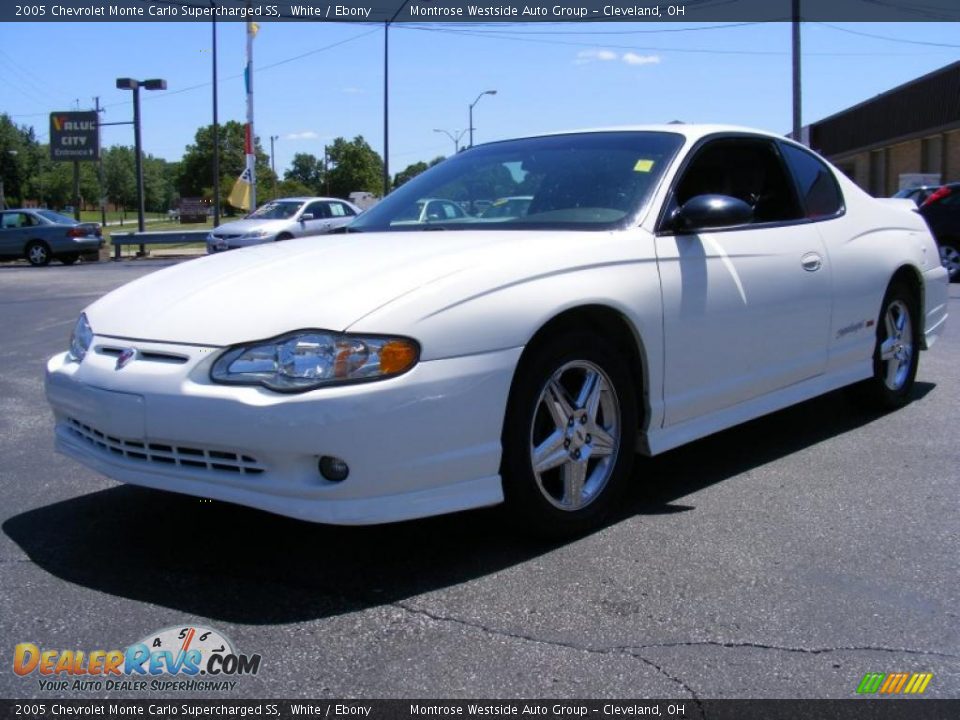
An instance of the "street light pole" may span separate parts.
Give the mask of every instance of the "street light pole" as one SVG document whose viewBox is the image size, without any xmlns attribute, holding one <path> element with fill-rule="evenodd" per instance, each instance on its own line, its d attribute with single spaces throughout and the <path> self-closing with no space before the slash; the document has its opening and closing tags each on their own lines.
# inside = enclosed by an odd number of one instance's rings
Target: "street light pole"
<svg viewBox="0 0 960 720">
<path fill-rule="evenodd" d="M 138 231 L 142 233 L 145 229 L 144 212 L 144 191 L 142 167 L 142 151 L 140 113 L 139 90 L 141 86 L 148 90 L 165 90 L 167 86 L 166 81 L 162 79 L 154 79 L 139 81 L 129 78 L 118 78 L 115 85 L 119 89 L 129 89 L 133 91 L 135 151 L 135 170 L 137 177 L 137 195 Z M 145 254 L 145 246 L 140 244 L 140 255 Z"/>
<path fill-rule="evenodd" d="M 389 89 L 388 76 L 389 26 L 398 17 L 410 0 L 404 0 L 391 18 L 391 19 L 385 22 L 384 35 L 384 145 L 383 168 L 383 194 L 384 198 L 389 192 L 390 188 L 389 157 Z"/>
<path fill-rule="evenodd" d="M 456 136 L 452 134 L 448 131 L 443 129 L 434 129 L 433 131 L 438 133 L 442 133 L 446 135 L 453 141 L 455 149 L 455 154 L 459 153 L 459 142 L 460 140 L 466 132 L 466 130 L 460 131 Z"/>
<path fill-rule="evenodd" d="M 214 227 L 218 227 L 220 223 L 220 171 L 219 167 L 220 155 L 218 114 L 218 84 L 217 51 L 216 3 L 211 0 L 211 6 L 213 10 L 212 23 L 212 96 L 213 144 L 213 176 L 214 212 L 213 223 Z"/>
<path fill-rule="evenodd" d="M 279 139 L 279 135 L 270 135 L 271 151 L 271 170 L 276 178 L 275 162 L 274 157 L 274 144 L 275 140 Z"/>
<path fill-rule="evenodd" d="M 475 101 L 469 105 L 469 147 L 473 147 L 474 141 L 473 108 L 480 100 L 485 95 L 496 95 L 498 90 L 487 90 L 479 94 Z"/>
</svg>

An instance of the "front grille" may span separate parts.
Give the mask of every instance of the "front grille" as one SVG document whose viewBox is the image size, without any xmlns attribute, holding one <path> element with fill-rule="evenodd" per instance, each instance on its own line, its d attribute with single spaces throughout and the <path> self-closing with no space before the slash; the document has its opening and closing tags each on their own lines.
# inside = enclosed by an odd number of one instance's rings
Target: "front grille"
<svg viewBox="0 0 960 720">
<path fill-rule="evenodd" d="M 189 358 L 181 354 L 154 351 L 138 350 L 136 356 L 137 360 L 152 362 L 160 362 L 174 364 L 183 364 L 187 362 Z M 119 357 L 125 349 L 129 348 L 100 345 L 96 347 L 96 351 L 100 354 L 112 357 Z"/>
<path fill-rule="evenodd" d="M 225 233 L 221 234 L 217 233 L 212 233 L 212 238 L 219 240 L 226 240 L 235 238 L 243 236 L 239 233 Z"/>
<path fill-rule="evenodd" d="M 70 434 L 103 452 L 142 462 L 178 466 L 186 468 L 246 475 L 258 475 L 264 473 L 264 468 L 255 458 L 241 453 L 123 439 L 110 436 L 72 418 L 66 418 L 66 428 Z"/>
</svg>

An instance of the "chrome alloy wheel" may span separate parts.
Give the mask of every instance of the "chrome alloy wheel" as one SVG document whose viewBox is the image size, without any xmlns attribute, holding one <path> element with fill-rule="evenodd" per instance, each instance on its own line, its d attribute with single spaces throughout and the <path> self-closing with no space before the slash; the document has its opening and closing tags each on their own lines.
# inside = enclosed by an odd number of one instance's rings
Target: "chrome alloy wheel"
<svg viewBox="0 0 960 720">
<path fill-rule="evenodd" d="M 960 277 L 960 250 L 950 245 L 944 244 L 939 245 L 939 253 L 942 266 L 946 268 L 948 272 L 951 281 L 956 280 Z"/>
<path fill-rule="evenodd" d="M 45 246 L 40 243 L 34 243 L 28 250 L 27 260 L 34 265 L 41 265 L 46 264 L 49 260 L 49 254 Z"/>
<path fill-rule="evenodd" d="M 908 380 L 914 351 L 913 342 L 913 331 L 909 308 L 901 299 L 895 299 L 887 308 L 884 317 L 886 336 L 880 347 L 880 359 L 884 366 L 884 382 L 887 388 L 894 391 L 900 390 Z"/>
<path fill-rule="evenodd" d="M 565 364 L 555 371 L 540 393 L 533 416 L 530 434 L 530 461 L 538 488 L 546 500 L 557 508 L 566 511 L 577 511 L 591 504 L 602 492 L 608 483 L 615 467 L 620 443 L 620 405 L 613 384 L 601 368 L 589 361 L 577 360 Z"/>
</svg>

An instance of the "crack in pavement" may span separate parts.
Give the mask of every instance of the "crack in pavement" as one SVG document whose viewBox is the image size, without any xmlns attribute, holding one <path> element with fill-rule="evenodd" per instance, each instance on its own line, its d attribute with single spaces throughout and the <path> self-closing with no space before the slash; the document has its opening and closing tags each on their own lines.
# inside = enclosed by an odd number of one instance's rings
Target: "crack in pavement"
<svg viewBox="0 0 960 720">
<path fill-rule="evenodd" d="M 837 652 L 881 652 L 885 653 L 940 657 L 958 660 L 960 656 L 943 652 L 928 650 L 920 650 L 905 648 L 895 648 L 880 646 L 845 646 L 814 648 L 807 648 L 792 646 L 781 646 L 748 641 L 727 641 L 706 640 L 702 641 L 682 641 L 667 643 L 646 644 L 634 646 L 627 646 L 619 649 L 628 650 L 632 647 L 639 650 L 664 648 L 685 647 L 699 647 L 708 646 L 733 649 L 748 648 L 779 651 L 783 652 L 816 655 Z"/>
<path fill-rule="evenodd" d="M 431 611 L 414 607 L 402 602 L 395 602 L 390 605 L 411 614 L 425 617 L 436 622 L 455 624 L 498 637 L 503 637 L 561 648 L 575 650 L 592 654 L 609 655 L 619 654 L 629 656 L 639 660 L 688 693 L 698 708 L 701 718 L 706 717 L 698 694 L 683 678 L 673 675 L 652 660 L 639 653 L 640 648 L 626 647 L 599 648 L 556 640 L 549 640 L 523 633 L 511 632 L 450 616 L 440 615 Z"/>
<path fill-rule="evenodd" d="M 509 631 L 416 607 L 403 602 L 396 602 L 389 605 L 411 614 L 421 616 L 437 622 L 455 624 L 492 635 L 600 655 L 624 654 L 635 658 L 652 668 L 690 695 L 702 718 L 706 717 L 700 697 L 693 687 L 679 675 L 672 674 L 656 662 L 641 653 L 646 650 L 692 647 L 714 647 L 728 649 L 754 649 L 813 655 L 818 655 L 839 652 L 879 652 L 883 653 L 938 657 L 959 660 L 960 656 L 939 651 L 864 645 L 808 648 L 795 646 L 781 646 L 749 641 L 727 641 L 707 640 L 604 647 L 597 647 L 565 641 L 544 639 L 527 633 Z"/>
</svg>

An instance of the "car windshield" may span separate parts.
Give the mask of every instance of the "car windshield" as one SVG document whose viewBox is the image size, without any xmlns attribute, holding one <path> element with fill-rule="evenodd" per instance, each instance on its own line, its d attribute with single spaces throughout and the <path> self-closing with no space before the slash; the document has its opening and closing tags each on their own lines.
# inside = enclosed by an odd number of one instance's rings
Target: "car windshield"
<svg viewBox="0 0 960 720">
<path fill-rule="evenodd" d="M 37 214 L 50 221 L 59 224 L 73 225 L 77 223 L 73 218 L 48 210 L 37 210 Z"/>
<path fill-rule="evenodd" d="M 252 219 L 262 219 L 269 220 L 286 219 L 290 218 L 296 214 L 303 204 L 303 202 L 297 201 L 275 201 L 266 204 L 247 216 Z"/>
<path fill-rule="evenodd" d="M 431 229 L 501 230 L 506 229 L 611 229 L 626 224 L 640 212 L 684 138 L 675 133 L 634 131 L 572 134 L 499 142 L 473 148 L 446 160 L 408 182 L 350 224 L 349 231 L 395 231 Z M 425 198 L 441 198 L 452 206 L 466 207 L 471 214 L 432 211 L 432 201 L 423 213 Z M 506 199 L 506 203 L 491 204 L 490 198 Z"/>
</svg>

